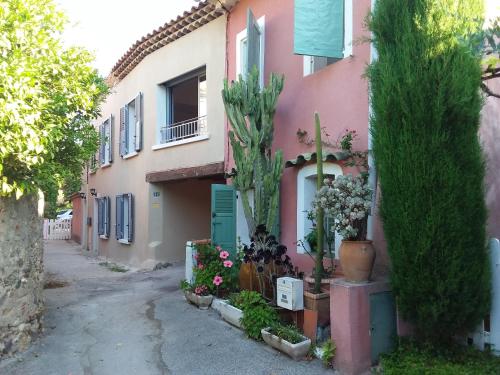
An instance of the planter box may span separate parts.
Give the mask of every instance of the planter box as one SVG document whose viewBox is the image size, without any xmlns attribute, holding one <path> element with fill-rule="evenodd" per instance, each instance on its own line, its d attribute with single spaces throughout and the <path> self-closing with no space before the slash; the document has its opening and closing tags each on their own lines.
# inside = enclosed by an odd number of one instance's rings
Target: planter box
<svg viewBox="0 0 500 375">
<path fill-rule="evenodd" d="M 241 320 L 243 316 L 243 311 L 231 305 L 226 301 L 220 301 L 218 305 L 218 310 L 223 320 L 238 328 L 242 329 Z"/>
<path fill-rule="evenodd" d="M 213 295 L 204 296 L 200 296 L 195 294 L 195 293 L 187 291 L 184 291 L 184 294 L 187 301 L 197 306 L 202 310 L 207 310 L 211 304 L 213 299 Z"/>
<path fill-rule="evenodd" d="M 299 360 L 305 357 L 307 354 L 311 345 L 311 340 L 304 336 L 301 337 L 305 340 L 296 344 L 292 344 L 287 341 L 276 336 L 268 332 L 269 328 L 268 327 L 261 330 L 261 334 L 263 339 L 267 344 L 276 349 L 286 354 L 295 360 Z"/>
</svg>

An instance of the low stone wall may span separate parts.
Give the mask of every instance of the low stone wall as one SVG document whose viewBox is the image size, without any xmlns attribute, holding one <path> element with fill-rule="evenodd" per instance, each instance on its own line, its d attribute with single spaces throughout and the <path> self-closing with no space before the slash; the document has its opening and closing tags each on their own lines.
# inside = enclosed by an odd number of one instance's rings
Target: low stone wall
<svg viewBox="0 0 500 375">
<path fill-rule="evenodd" d="M 25 196 L 18 200 L 14 198 L 0 198 L 0 357 L 26 348 L 30 342 L 33 335 L 40 332 L 43 307 L 43 254 L 42 221 L 38 214 L 36 196 Z"/>
</svg>

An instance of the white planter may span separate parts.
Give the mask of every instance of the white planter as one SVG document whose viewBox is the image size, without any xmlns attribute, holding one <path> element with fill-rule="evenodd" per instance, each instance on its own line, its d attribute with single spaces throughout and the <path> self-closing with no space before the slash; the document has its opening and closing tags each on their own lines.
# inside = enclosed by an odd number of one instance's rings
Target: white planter
<svg viewBox="0 0 500 375">
<path fill-rule="evenodd" d="M 243 311 L 231 305 L 226 301 L 223 300 L 219 302 L 218 310 L 221 316 L 225 321 L 238 328 L 242 329 L 241 320 L 243 317 Z"/>
<path fill-rule="evenodd" d="M 187 291 L 184 291 L 184 294 L 187 301 L 197 306 L 202 310 L 206 310 L 211 304 L 213 299 L 213 295 L 204 296 L 200 296 L 195 294 L 195 293 Z"/>
<path fill-rule="evenodd" d="M 304 340 L 296 344 L 293 344 L 272 334 L 268 332 L 269 328 L 268 327 L 261 330 L 261 334 L 263 339 L 267 344 L 276 349 L 286 354 L 295 360 L 299 360 L 306 356 L 308 352 L 311 345 L 311 340 L 304 336 L 302 336 Z"/>
</svg>

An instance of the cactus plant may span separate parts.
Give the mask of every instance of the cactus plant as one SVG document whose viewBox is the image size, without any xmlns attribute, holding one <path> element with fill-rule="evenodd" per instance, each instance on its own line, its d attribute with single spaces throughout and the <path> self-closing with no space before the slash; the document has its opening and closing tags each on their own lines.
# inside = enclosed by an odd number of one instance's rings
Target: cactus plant
<svg viewBox="0 0 500 375">
<path fill-rule="evenodd" d="M 314 276 L 315 283 L 314 284 L 314 293 L 321 293 L 321 280 L 324 274 L 323 257 L 324 259 L 324 212 L 322 208 L 318 206 L 316 213 L 316 224 L 317 235 L 316 254 Z M 315 136 L 317 167 L 317 191 L 319 191 L 323 185 L 323 158 L 322 153 L 321 128 L 319 114 L 316 111 L 315 116 Z"/>
<path fill-rule="evenodd" d="M 278 98 L 283 89 L 284 77 L 272 74 L 269 85 L 261 89 L 259 82 L 259 73 L 255 66 L 245 79 L 240 75 L 238 80 L 230 84 L 225 80 L 222 95 L 226 113 L 232 128 L 229 132 L 229 136 L 237 173 L 233 177 L 233 183 L 235 187 L 241 194 L 243 208 L 248 227 L 249 233 L 254 233 L 257 225 L 264 224 L 270 231 L 275 227 L 279 203 L 279 184 L 283 171 L 283 155 L 281 150 L 276 151 L 273 158 L 271 151 L 274 129 L 274 117 Z M 250 203 L 249 192 L 254 191 L 253 209 Z"/>
</svg>

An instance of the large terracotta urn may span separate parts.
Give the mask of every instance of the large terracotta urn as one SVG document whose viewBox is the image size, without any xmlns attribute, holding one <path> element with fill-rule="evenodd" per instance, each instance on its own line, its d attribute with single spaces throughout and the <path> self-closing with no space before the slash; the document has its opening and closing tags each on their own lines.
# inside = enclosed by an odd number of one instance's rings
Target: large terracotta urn
<svg viewBox="0 0 500 375">
<path fill-rule="evenodd" d="M 371 241 L 342 241 L 340 248 L 340 263 L 344 274 L 347 281 L 358 283 L 367 282 L 369 281 L 373 267 L 375 258 L 375 252 Z"/>
</svg>

